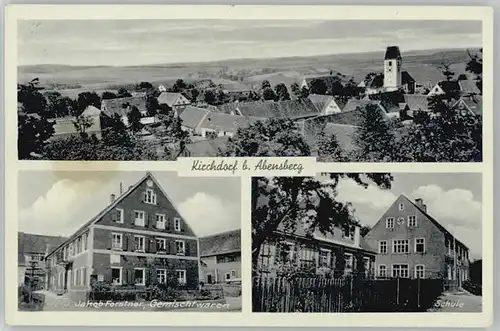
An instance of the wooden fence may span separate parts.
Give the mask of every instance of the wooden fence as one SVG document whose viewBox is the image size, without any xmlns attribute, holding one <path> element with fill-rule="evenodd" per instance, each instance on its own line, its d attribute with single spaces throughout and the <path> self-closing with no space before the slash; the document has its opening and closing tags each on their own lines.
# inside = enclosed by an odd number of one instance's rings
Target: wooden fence
<svg viewBox="0 0 500 331">
<path fill-rule="evenodd" d="M 280 278 L 261 277 L 253 279 L 253 288 L 252 299 L 254 312 L 361 312 L 424 311 L 431 307 L 433 303 L 442 292 L 443 288 L 442 280 L 436 279 L 405 279 L 401 278 L 374 280 L 347 278 L 334 279 L 330 278 L 302 278 L 291 280 Z"/>
</svg>

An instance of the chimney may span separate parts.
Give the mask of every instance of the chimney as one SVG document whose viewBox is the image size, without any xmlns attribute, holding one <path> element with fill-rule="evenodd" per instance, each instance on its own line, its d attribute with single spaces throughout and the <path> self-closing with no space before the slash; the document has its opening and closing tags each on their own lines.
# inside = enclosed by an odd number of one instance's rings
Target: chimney
<svg viewBox="0 0 500 331">
<path fill-rule="evenodd" d="M 361 238 L 360 232 L 360 228 L 359 226 L 355 226 L 354 239 L 354 245 L 358 247 L 360 246 L 360 236 Z"/>
<path fill-rule="evenodd" d="M 120 190 L 119 191 L 121 196 L 123 193 L 123 184 L 124 183 L 120 182 Z"/>
<path fill-rule="evenodd" d="M 415 202 L 417 206 L 425 212 L 427 212 L 427 206 L 423 203 L 423 199 L 422 198 L 419 198 L 415 199 Z"/>
<path fill-rule="evenodd" d="M 110 202 L 113 203 L 114 202 L 116 197 L 115 194 L 111 194 L 110 197 Z"/>
<path fill-rule="evenodd" d="M 133 186 L 131 184 L 128 188 L 128 190 L 131 190 Z"/>
</svg>

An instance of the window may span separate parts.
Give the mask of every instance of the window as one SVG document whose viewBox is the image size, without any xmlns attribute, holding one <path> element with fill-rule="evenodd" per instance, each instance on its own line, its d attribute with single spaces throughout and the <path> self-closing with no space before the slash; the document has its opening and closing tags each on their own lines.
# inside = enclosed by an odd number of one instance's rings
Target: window
<svg viewBox="0 0 500 331">
<path fill-rule="evenodd" d="M 120 267 L 114 267 L 116 268 L 112 268 L 112 284 L 115 285 L 121 285 L 122 283 L 122 268 Z"/>
<path fill-rule="evenodd" d="M 415 238 L 415 253 L 425 253 L 425 238 Z"/>
<path fill-rule="evenodd" d="M 344 255 L 345 263 L 345 271 L 348 273 L 352 272 L 353 268 L 353 255 L 349 253 L 345 253 Z"/>
<path fill-rule="evenodd" d="M 387 254 L 387 241 L 385 240 L 379 242 L 379 254 Z"/>
<path fill-rule="evenodd" d="M 134 211 L 135 218 L 134 220 L 134 224 L 137 226 L 145 226 L 145 212 L 143 211 L 136 211 L 138 210 Z"/>
<path fill-rule="evenodd" d="M 402 254 L 409 253 L 409 241 L 407 240 L 393 240 L 392 245 L 392 251 L 393 253 Z"/>
<path fill-rule="evenodd" d="M 378 276 L 381 277 L 387 277 L 387 270 L 386 265 L 379 265 L 378 268 Z"/>
<path fill-rule="evenodd" d="M 175 241 L 176 245 L 176 254 L 179 255 L 185 255 L 185 242 L 181 240 L 177 240 Z"/>
<path fill-rule="evenodd" d="M 178 283 L 181 284 L 186 284 L 187 280 L 186 279 L 186 270 L 176 270 Z"/>
<path fill-rule="evenodd" d="M 232 269 L 234 270 L 231 270 L 231 277 L 234 278 L 236 277 L 236 270 Z"/>
<path fill-rule="evenodd" d="M 152 189 L 147 189 L 145 193 L 145 202 L 149 204 L 156 204 L 156 195 Z"/>
<path fill-rule="evenodd" d="M 404 209 L 404 204 L 402 203 L 400 203 L 398 207 L 399 211 L 403 211 Z"/>
<path fill-rule="evenodd" d="M 386 220 L 386 228 L 394 228 L 394 218 L 392 217 L 388 217 Z"/>
<path fill-rule="evenodd" d="M 392 277 L 397 278 L 408 278 L 409 276 L 409 268 L 408 264 L 393 264 L 392 267 Z"/>
<path fill-rule="evenodd" d="M 68 256 L 71 257 L 74 255 L 73 247 L 73 243 L 70 243 L 69 245 L 68 252 Z"/>
<path fill-rule="evenodd" d="M 86 251 L 88 246 L 88 233 L 85 233 L 83 236 L 83 250 Z"/>
<path fill-rule="evenodd" d="M 425 278 L 425 266 L 423 265 L 416 265 L 415 268 L 415 278 Z"/>
<path fill-rule="evenodd" d="M 82 249 L 82 242 L 81 237 L 78 237 L 76 243 L 76 252 L 77 254 L 81 253 Z"/>
<path fill-rule="evenodd" d="M 262 246 L 260 257 L 261 257 L 261 263 L 263 266 L 267 266 L 271 265 L 271 261 L 272 254 L 271 247 L 272 246 L 267 243 L 264 243 Z M 224 261 L 222 256 L 217 256 L 216 259 L 217 259 L 217 263 L 223 263 L 226 261 Z"/>
<path fill-rule="evenodd" d="M 122 249 L 122 245 L 123 241 L 122 238 L 122 234 L 120 233 L 112 233 L 112 249 Z"/>
<path fill-rule="evenodd" d="M 145 237 L 143 236 L 134 236 L 135 250 L 136 251 L 145 251 Z"/>
<path fill-rule="evenodd" d="M 181 231 L 181 223 L 180 218 L 174 218 L 174 225 L 175 231 Z"/>
<path fill-rule="evenodd" d="M 157 281 L 160 283 L 166 283 L 166 270 L 164 269 L 157 269 L 156 271 Z"/>
<path fill-rule="evenodd" d="M 116 222 L 119 223 L 124 223 L 124 211 L 125 210 L 117 208 L 119 209 L 116 209 Z"/>
<path fill-rule="evenodd" d="M 145 285 L 145 269 L 143 268 L 135 268 L 134 271 L 134 281 L 135 285 Z"/>
<path fill-rule="evenodd" d="M 285 243 L 280 243 L 280 257 L 282 262 L 285 263 L 292 261 L 293 261 L 294 255 L 294 244 L 292 243 L 283 242 Z"/>
<path fill-rule="evenodd" d="M 230 280 L 231 278 L 231 274 L 228 272 L 229 273 L 225 273 L 225 280 Z"/>
<path fill-rule="evenodd" d="M 121 261 L 121 257 L 120 255 L 112 254 L 110 256 L 110 263 L 113 264 L 119 264 Z"/>
<path fill-rule="evenodd" d="M 410 215 L 412 216 L 408 216 L 408 226 L 411 227 L 415 227 L 417 226 L 417 222 L 416 217 L 415 215 Z"/>
<path fill-rule="evenodd" d="M 346 238 L 352 239 L 354 238 L 354 234 L 355 230 L 354 226 L 348 226 L 344 228 L 344 231 L 343 236 Z"/>
<path fill-rule="evenodd" d="M 221 263 L 225 263 L 236 262 L 241 260 L 241 256 L 238 254 L 233 254 L 229 255 L 217 255 L 216 260 L 217 264 Z M 266 247 L 265 245 L 262 251 L 261 256 L 266 256 L 270 257 L 271 252 L 270 251 L 270 247 L 271 246 L 267 245 L 267 251 L 266 249 L 265 251 Z"/>
<path fill-rule="evenodd" d="M 165 238 L 156 238 L 156 244 L 157 252 L 166 252 L 166 250 L 167 242 Z"/>
<path fill-rule="evenodd" d="M 156 228 L 159 229 L 165 229 L 166 220 L 165 219 L 165 215 L 163 214 L 156 214 Z"/>
<path fill-rule="evenodd" d="M 328 267 L 330 266 L 331 258 L 331 251 L 329 250 L 324 249 L 320 249 L 319 256 L 319 261 L 320 267 Z"/>
</svg>

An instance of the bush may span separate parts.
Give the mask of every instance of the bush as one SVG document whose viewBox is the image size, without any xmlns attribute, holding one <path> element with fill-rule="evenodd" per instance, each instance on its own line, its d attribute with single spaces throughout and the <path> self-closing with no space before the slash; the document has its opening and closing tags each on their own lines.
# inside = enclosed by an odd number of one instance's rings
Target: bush
<svg viewBox="0 0 500 331">
<path fill-rule="evenodd" d="M 462 283 L 462 287 L 467 291 L 475 295 L 482 295 L 482 286 L 469 280 L 467 280 Z"/>
</svg>

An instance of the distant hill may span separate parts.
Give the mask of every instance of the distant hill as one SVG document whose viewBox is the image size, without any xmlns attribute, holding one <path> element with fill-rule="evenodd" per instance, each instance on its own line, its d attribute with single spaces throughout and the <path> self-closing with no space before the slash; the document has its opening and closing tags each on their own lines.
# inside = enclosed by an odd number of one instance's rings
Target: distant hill
<svg viewBox="0 0 500 331">
<path fill-rule="evenodd" d="M 357 82 L 370 72 L 381 72 L 383 68 L 383 61 L 384 51 L 378 52 L 314 56 L 259 59 L 235 59 L 213 62 L 164 64 L 120 67 L 106 66 L 94 66 L 41 65 L 19 66 L 18 71 L 19 82 L 26 82 L 36 77 L 40 78 L 40 83 L 48 89 L 66 90 L 71 89 L 73 95 L 81 90 L 95 90 L 116 89 L 122 86 L 129 87 L 140 81 L 147 81 L 157 84 L 171 85 L 177 79 L 181 78 L 189 80 L 207 78 L 229 82 L 234 81 L 236 86 L 254 86 L 259 84 L 262 79 L 268 79 L 273 85 L 282 82 L 289 85 L 295 81 L 299 83 L 304 75 L 327 74 L 331 71 L 339 72 L 345 75 L 354 77 Z M 465 64 L 469 59 L 465 49 L 444 49 L 403 52 L 403 69 L 409 71 L 418 83 L 434 82 L 443 79 L 439 69 L 440 64 L 444 62 L 452 64 L 452 68 L 457 74 L 464 72 Z"/>
</svg>

